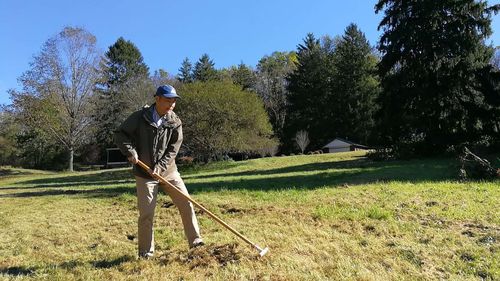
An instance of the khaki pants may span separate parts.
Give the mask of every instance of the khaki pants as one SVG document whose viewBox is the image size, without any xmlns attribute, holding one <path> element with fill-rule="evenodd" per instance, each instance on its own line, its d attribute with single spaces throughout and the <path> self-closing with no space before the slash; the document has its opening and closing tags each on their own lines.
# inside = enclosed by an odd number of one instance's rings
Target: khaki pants
<svg viewBox="0 0 500 281">
<path fill-rule="evenodd" d="M 187 238 L 190 248 L 193 244 L 193 241 L 197 238 L 201 238 L 197 220 L 192 203 L 180 196 L 176 191 L 165 185 L 161 185 L 157 180 L 141 178 L 136 176 L 137 200 L 139 212 L 138 227 L 138 237 L 139 255 L 150 254 L 154 253 L 154 243 L 153 222 L 158 190 L 158 186 L 161 186 L 166 193 L 170 196 L 173 202 L 180 212 L 185 234 Z M 168 181 L 185 194 L 189 195 L 185 185 L 178 172 L 176 171 L 166 177 Z"/>
</svg>

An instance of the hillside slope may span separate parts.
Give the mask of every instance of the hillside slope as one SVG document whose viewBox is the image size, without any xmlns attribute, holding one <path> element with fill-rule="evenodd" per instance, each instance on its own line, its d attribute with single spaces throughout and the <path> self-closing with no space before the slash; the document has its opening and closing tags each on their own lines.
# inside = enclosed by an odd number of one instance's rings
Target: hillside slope
<svg viewBox="0 0 500 281">
<path fill-rule="evenodd" d="M 136 260 L 136 209 L 134 181 L 130 169 L 123 169 L 76 173 L 39 173 L 35 171 L 10 173 L 3 167 L 4 175 L 0 177 L 0 279 L 18 278 L 22 279 L 57 280 L 77 279 L 84 280 L 267 280 L 357 280 L 500 279 L 500 182 L 475 182 L 461 183 L 456 180 L 457 164 L 453 159 L 442 159 L 384 162 L 370 162 L 359 152 L 349 153 L 266 158 L 240 162 L 222 162 L 181 171 L 192 196 L 232 226 L 261 246 L 269 246 L 271 252 L 262 259 L 255 259 L 256 252 L 203 213 L 198 212 L 202 233 L 207 243 L 204 248 L 188 251 L 178 213 L 166 195 L 160 195 L 156 213 L 155 230 L 157 249 L 156 258 L 150 261 Z"/>
</svg>

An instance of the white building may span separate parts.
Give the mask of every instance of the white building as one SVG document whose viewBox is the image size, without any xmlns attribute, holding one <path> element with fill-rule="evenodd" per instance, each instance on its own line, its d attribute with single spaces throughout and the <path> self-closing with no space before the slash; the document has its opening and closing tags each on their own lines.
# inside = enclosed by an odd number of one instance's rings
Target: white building
<svg viewBox="0 0 500 281">
<path fill-rule="evenodd" d="M 369 149 L 368 147 L 363 145 L 357 144 L 347 140 L 340 138 L 335 138 L 334 140 L 326 145 L 322 148 L 323 152 L 328 153 L 344 152 L 361 150 L 365 150 Z"/>
</svg>

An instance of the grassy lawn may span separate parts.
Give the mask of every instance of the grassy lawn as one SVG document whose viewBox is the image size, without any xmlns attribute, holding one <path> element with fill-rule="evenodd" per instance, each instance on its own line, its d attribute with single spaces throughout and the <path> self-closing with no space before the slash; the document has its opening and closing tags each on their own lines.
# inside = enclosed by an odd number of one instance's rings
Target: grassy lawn
<svg viewBox="0 0 500 281">
<path fill-rule="evenodd" d="M 134 182 L 130 169 L 121 169 L 74 173 L 55 173 L 5 168 L 0 168 L 0 279 L 81 280 L 426 280 L 431 279 L 500 280 L 500 182 L 473 182 L 461 183 L 457 181 L 458 163 L 453 159 L 371 162 L 360 152 L 268 158 L 239 162 L 221 162 L 181 172 L 193 197 L 232 226 L 261 246 L 269 246 L 270 252 L 262 259 L 255 258 L 257 252 L 201 212 L 197 213 L 207 246 L 189 252 L 177 210 L 169 205 L 170 199 L 162 194 L 159 198 L 155 220 L 156 258 L 148 261 L 136 259 L 136 225 L 137 213 Z M 222 257 L 216 249 L 226 249 L 226 256 Z"/>
</svg>

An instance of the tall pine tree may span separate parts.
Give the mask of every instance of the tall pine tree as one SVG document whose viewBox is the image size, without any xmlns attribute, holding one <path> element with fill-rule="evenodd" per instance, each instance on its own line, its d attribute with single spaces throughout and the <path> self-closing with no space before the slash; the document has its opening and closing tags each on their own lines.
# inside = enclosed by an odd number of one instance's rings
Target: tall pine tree
<svg viewBox="0 0 500 281">
<path fill-rule="evenodd" d="M 332 79 L 330 79 L 332 87 L 332 93 L 329 103 L 332 108 L 330 118 L 331 124 L 336 124 L 330 128 L 332 129 L 338 137 L 345 137 L 351 140 L 365 144 L 369 144 L 369 138 L 374 127 L 374 114 L 376 107 L 375 100 L 379 92 L 379 82 L 376 73 L 376 68 L 377 60 L 368 41 L 365 36 L 358 28 L 355 24 L 350 24 L 346 29 L 344 35 L 338 39 L 334 48 L 333 59 L 333 63 L 335 70 Z"/>
<path fill-rule="evenodd" d="M 214 62 L 211 60 L 208 54 L 203 54 L 201 58 L 197 61 L 194 68 L 193 75 L 195 81 L 205 82 L 210 81 L 219 80 L 218 74 L 217 71 L 214 66 L 215 66 Z"/>
<path fill-rule="evenodd" d="M 231 78 L 234 84 L 240 85 L 243 89 L 244 90 L 250 90 L 255 88 L 256 78 L 255 74 L 252 68 L 246 65 L 242 62 L 236 67 L 232 67 L 229 69 Z"/>
<path fill-rule="evenodd" d="M 485 39 L 491 35 L 491 14 L 499 10 L 500 4 L 489 8 L 486 1 L 466 0 L 462 1 L 450 0 L 410 0 L 406 1 L 388 0 L 380 0 L 375 7 L 377 13 L 384 11 L 384 16 L 378 28 L 384 31 L 379 43 L 379 49 L 383 56 L 379 66 L 383 90 L 380 101 L 381 132 L 387 144 L 394 144 L 396 149 L 408 148 L 410 153 L 421 154 L 429 154 L 442 151 L 452 146 L 467 143 L 476 143 L 492 136 L 487 136 L 491 119 L 498 120 L 498 116 L 492 115 L 494 107 L 481 89 L 481 76 L 492 55 L 492 47 L 485 45 Z"/>
<path fill-rule="evenodd" d="M 102 149 L 113 146 L 113 132 L 124 119 L 133 111 L 142 106 L 150 100 L 152 95 L 153 86 L 149 78 L 149 68 L 144 62 L 141 52 L 132 42 L 120 37 L 114 44 L 110 46 L 101 63 L 101 81 L 98 87 L 100 92 L 100 96 L 97 102 L 95 117 L 97 131 L 96 138 L 97 143 Z"/>
<path fill-rule="evenodd" d="M 328 120 L 329 112 L 332 109 L 328 103 L 331 92 L 331 86 L 329 82 L 333 71 L 331 49 L 328 43 L 323 45 L 318 41 L 313 34 L 309 33 L 304 40 L 304 44 L 299 44 L 297 52 L 297 65 L 295 70 L 290 74 L 288 87 L 289 95 L 283 141 L 283 150 L 289 152 L 297 150 L 293 139 L 298 131 L 306 131 L 309 135 L 311 149 L 319 149 L 334 135 L 330 129 L 331 125 Z"/>
<path fill-rule="evenodd" d="M 183 61 L 180 68 L 179 67 L 179 72 L 178 77 L 179 81 L 183 82 L 184 83 L 189 83 L 193 82 L 193 68 L 191 63 L 189 59 L 186 57 Z"/>
</svg>

